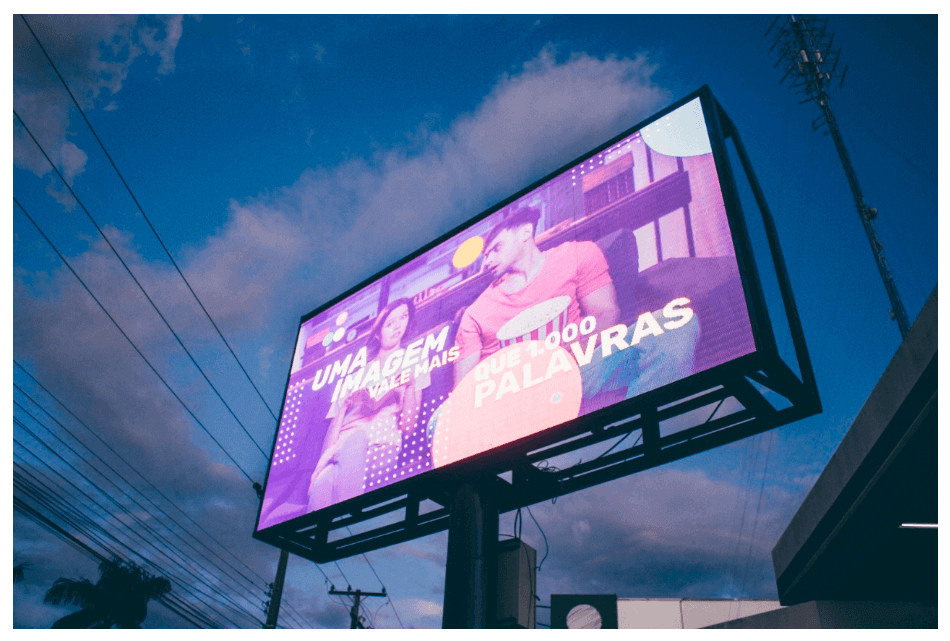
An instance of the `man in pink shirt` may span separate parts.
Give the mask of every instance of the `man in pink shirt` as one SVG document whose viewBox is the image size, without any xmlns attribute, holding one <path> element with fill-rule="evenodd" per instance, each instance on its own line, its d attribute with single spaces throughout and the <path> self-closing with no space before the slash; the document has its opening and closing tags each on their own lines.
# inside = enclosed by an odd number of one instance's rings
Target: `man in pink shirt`
<svg viewBox="0 0 950 641">
<path fill-rule="evenodd" d="M 579 324 L 583 317 L 594 316 L 597 331 L 616 325 L 620 319 L 615 289 L 603 253 L 594 242 L 566 242 L 544 251 L 537 247 L 534 236 L 541 213 L 535 208 L 521 207 L 495 226 L 486 237 L 483 268 L 494 276 L 495 280 L 463 313 L 456 336 L 459 357 L 454 366 L 455 385 L 482 360 L 501 348 L 497 335 L 502 326 L 521 312 L 547 300 L 563 296 L 570 297 L 567 323 Z M 596 349 L 594 360 L 584 371 L 584 398 L 615 387 L 627 387 L 625 398 L 656 388 L 692 373 L 693 357 L 699 333 L 698 319 L 694 317 L 682 329 L 664 334 L 660 340 L 644 341 L 634 349 L 624 350 L 624 357 L 601 360 Z"/>
<path fill-rule="evenodd" d="M 606 261 L 597 245 L 591 242 L 566 242 L 542 252 L 535 243 L 535 233 L 540 214 L 535 208 L 522 208 L 493 228 L 486 238 L 483 268 L 496 278 L 465 312 L 461 320 L 456 339 L 460 354 L 455 366 L 455 382 L 459 381 L 484 358 L 498 350 L 500 346 L 496 336 L 499 329 L 520 312 L 547 300 L 561 296 L 569 296 L 568 323 L 579 324 L 584 316 L 594 316 L 598 328 L 610 327 L 617 322 L 619 315 L 615 292 Z"/>
</svg>

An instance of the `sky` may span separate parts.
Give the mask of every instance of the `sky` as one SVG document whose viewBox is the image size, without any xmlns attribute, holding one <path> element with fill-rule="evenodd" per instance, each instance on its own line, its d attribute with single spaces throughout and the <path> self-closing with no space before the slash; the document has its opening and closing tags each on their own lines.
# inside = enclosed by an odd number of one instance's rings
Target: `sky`
<svg viewBox="0 0 950 641">
<path fill-rule="evenodd" d="M 532 507 L 522 537 L 546 559 L 538 573 L 538 594 L 614 593 L 621 597 L 777 598 L 770 551 L 834 451 L 901 341 L 832 140 L 811 128 L 819 110 L 780 82 L 765 34 L 773 16 L 520 15 L 516 16 L 26 16 L 29 20 L 139 204 L 133 200 L 20 17 L 12 16 L 12 194 L 166 381 L 168 388 L 130 345 L 16 204 L 11 210 L 13 463 L 56 486 L 64 497 L 81 488 L 102 505 L 86 507 L 93 519 L 139 523 L 121 539 L 140 554 L 161 537 L 193 534 L 205 561 L 160 557 L 184 598 L 234 600 L 214 607 L 221 625 L 253 628 L 277 565 L 278 550 L 251 538 L 258 503 L 249 478 L 263 482 L 276 422 L 188 291 L 162 247 L 163 242 L 273 412 L 279 410 L 300 317 L 456 226 L 706 84 L 740 131 L 775 219 L 821 395 L 823 413 L 749 439 Z M 937 17 L 835 15 L 828 22 L 849 71 L 831 101 L 868 203 L 878 209 L 876 229 L 911 323 L 937 284 Z M 326 595 L 328 584 L 389 592 L 368 604 L 367 617 L 377 627 L 440 627 L 447 535 L 443 533 L 320 567 L 291 556 L 281 613 L 286 626 L 348 628 L 348 607 Z M 13 562 L 31 564 L 13 591 L 13 627 L 46 627 L 71 609 L 42 604 L 44 593 L 57 577 L 97 579 L 97 563 L 14 511 L 12 533 Z M 215 394 L 105 242 L 98 225 L 241 422 Z M 764 283 L 782 355 L 788 362 L 794 353 L 779 320 L 777 289 Z M 144 627 L 188 627 L 181 617 L 152 602 Z M 85 206 L 79 206 L 27 134 L 25 123 Z M 105 463 L 148 497 L 134 505 Z M 758 215 L 746 182 L 738 179 L 744 215 Z M 751 223 L 753 244 L 764 257 L 765 236 Z M 501 532 L 512 533 L 513 513 L 501 515 Z M 195 413 L 190 417 L 168 387 Z"/>
</svg>

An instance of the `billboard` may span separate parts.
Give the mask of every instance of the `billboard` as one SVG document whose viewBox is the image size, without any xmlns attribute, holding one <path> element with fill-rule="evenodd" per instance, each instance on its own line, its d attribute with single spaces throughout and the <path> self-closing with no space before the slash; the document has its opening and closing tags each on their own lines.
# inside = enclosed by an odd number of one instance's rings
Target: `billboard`
<svg viewBox="0 0 950 641">
<path fill-rule="evenodd" d="M 260 531 L 412 479 L 484 460 L 513 445 L 556 441 L 572 421 L 757 351 L 702 101 L 697 97 L 562 169 L 366 283 L 302 319 L 257 526 Z"/>
</svg>

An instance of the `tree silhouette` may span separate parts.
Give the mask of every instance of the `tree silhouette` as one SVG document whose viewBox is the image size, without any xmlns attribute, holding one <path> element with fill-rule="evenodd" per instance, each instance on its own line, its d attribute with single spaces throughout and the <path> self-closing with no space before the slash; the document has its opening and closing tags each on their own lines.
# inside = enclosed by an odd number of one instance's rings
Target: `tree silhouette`
<svg viewBox="0 0 950 641">
<path fill-rule="evenodd" d="M 68 604 L 79 605 L 82 609 L 55 621 L 51 628 L 138 628 L 147 615 L 147 604 L 150 599 L 160 598 L 171 591 L 171 584 L 167 578 L 153 576 L 132 562 L 126 562 L 114 558 L 99 565 L 100 579 L 94 584 L 87 579 L 77 580 L 58 578 L 45 596 L 44 602 L 54 605 Z"/>
<path fill-rule="evenodd" d="M 17 583 L 24 580 L 25 576 L 25 570 L 32 565 L 29 561 L 25 562 L 19 563 L 13 566 L 13 582 Z"/>
</svg>

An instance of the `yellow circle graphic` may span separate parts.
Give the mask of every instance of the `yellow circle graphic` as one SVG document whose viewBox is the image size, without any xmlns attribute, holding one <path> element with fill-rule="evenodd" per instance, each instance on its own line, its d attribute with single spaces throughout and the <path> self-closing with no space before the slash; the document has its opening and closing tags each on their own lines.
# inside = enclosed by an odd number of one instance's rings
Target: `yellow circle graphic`
<svg viewBox="0 0 950 641">
<path fill-rule="evenodd" d="M 472 264 L 480 255 L 484 247 L 484 240 L 479 236 L 474 236 L 464 241 L 458 248 L 453 256 L 452 263 L 455 268 L 462 269 Z"/>
</svg>

